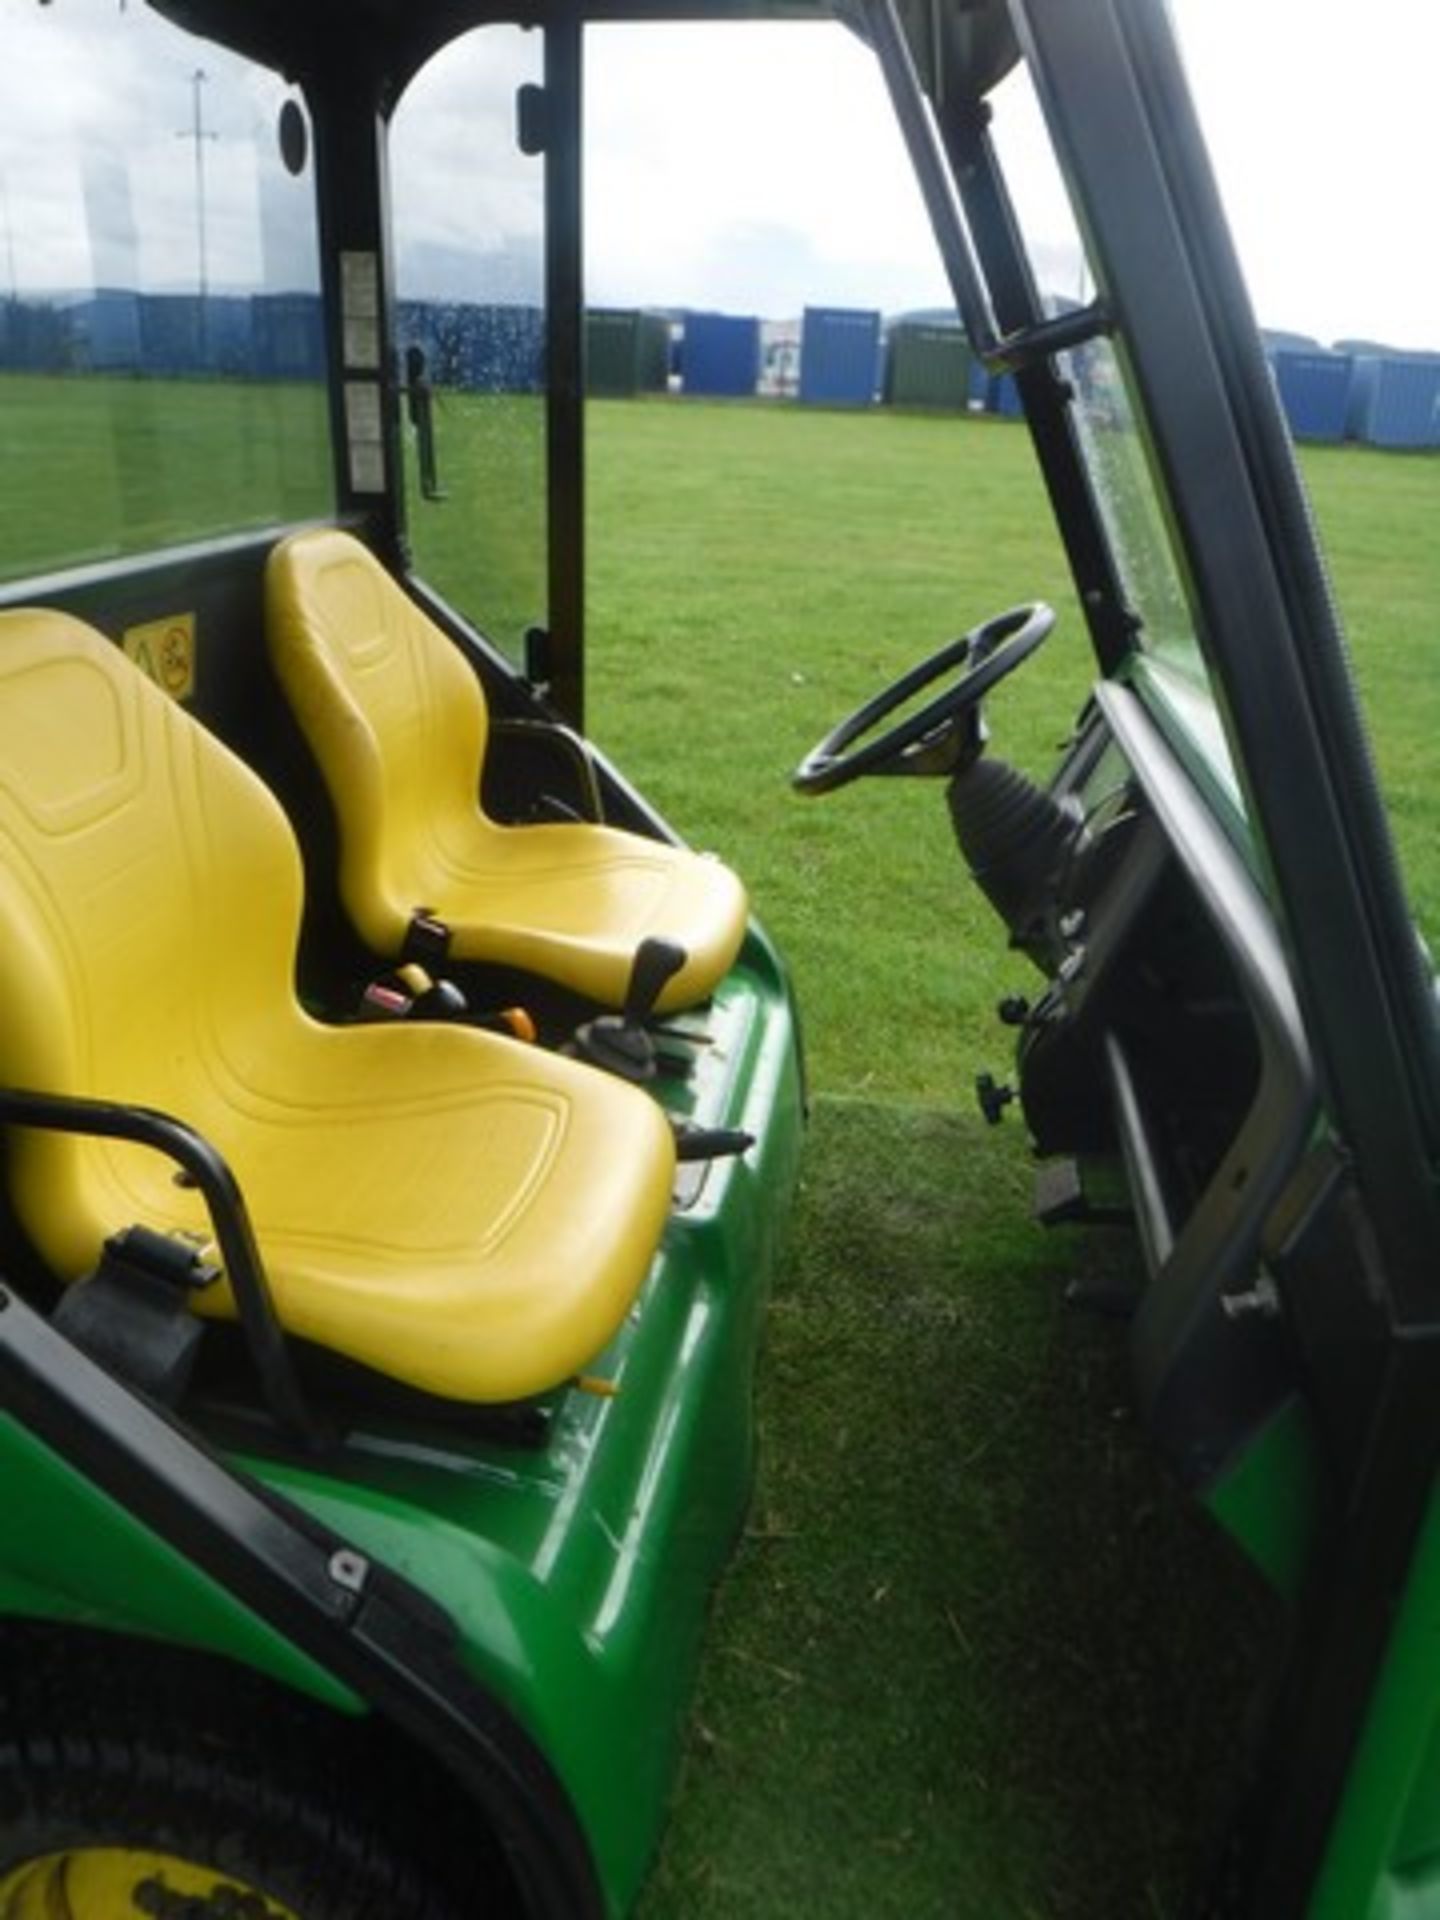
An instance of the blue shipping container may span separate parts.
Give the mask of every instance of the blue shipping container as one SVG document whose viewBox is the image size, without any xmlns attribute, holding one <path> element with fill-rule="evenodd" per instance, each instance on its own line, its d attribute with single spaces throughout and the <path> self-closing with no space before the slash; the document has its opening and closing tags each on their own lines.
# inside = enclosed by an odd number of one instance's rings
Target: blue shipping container
<svg viewBox="0 0 1440 1920">
<path fill-rule="evenodd" d="M 1283 350 L 1274 353 L 1272 363 L 1277 389 L 1292 436 L 1298 440 L 1337 441 L 1345 438 L 1354 376 L 1354 362 L 1348 354 Z"/>
<path fill-rule="evenodd" d="M 1014 375 L 1006 373 L 990 377 L 987 405 L 992 413 L 1009 418 L 1023 418 L 1023 407 Z"/>
<path fill-rule="evenodd" d="M 545 372 L 545 330 L 543 309 L 531 304 L 466 305 L 460 311 L 465 344 L 462 385 L 474 390 L 498 393 L 533 393 L 543 389 Z"/>
<path fill-rule="evenodd" d="M 1357 353 L 1354 358 L 1352 380 L 1346 425 L 1347 439 L 1362 439 L 1378 376 L 1378 355 Z"/>
<path fill-rule="evenodd" d="M 13 299 L 0 303 L 0 365 L 16 370 L 53 372 L 64 370 L 76 363 L 76 345 L 71 314 L 52 304 L 39 304 Z"/>
<path fill-rule="evenodd" d="M 758 383 L 760 367 L 760 327 L 758 318 L 706 313 L 686 313 L 682 349 L 682 382 L 685 393 L 737 397 L 753 395 Z"/>
<path fill-rule="evenodd" d="M 1381 358 L 1362 357 L 1358 362 L 1348 424 L 1352 436 L 1379 447 L 1416 448 L 1440 446 L 1440 358 L 1432 356 L 1397 356 Z"/>
<path fill-rule="evenodd" d="M 433 384 L 437 376 L 437 311 L 432 303 L 418 300 L 399 300 L 396 305 L 395 330 L 402 358 L 406 349 L 412 345 L 421 347 L 425 355 L 427 377 Z"/>
<path fill-rule="evenodd" d="M 799 398 L 805 404 L 868 406 L 874 402 L 879 366 L 881 316 L 878 311 L 806 307 L 803 315 L 800 365 Z"/>
<path fill-rule="evenodd" d="M 428 379 L 436 387 L 489 392 L 535 392 L 544 385 L 545 326 L 543 309 L 530 305 L 403 301 L 398 303 L 397 328 L 401 349 L 418 344 L 426 354 Z"/>
<path fill-rule="evenodd" d="M 140 367 L 142 356 L 138 297 L 134 291 L 121 289 L 97 289 L 94 294 L 77 302 L 71 310 L 71 322 L 77 363 L 93 371 L 134 371 Z"/>
<path fill-rule="evenodd" d="M 199 295 L 165 295 L 143 294 L 138 297 L 142 368 L 146 373 L 171 376 L 198 373 L 202 366 Z"/>
<path fill-rule="evenodd" d="M 289 293 L 253 296 L 251 316 L 254 370 L 260 378 L 317 380 L 324 376 L 325 344 L 319 294 Z"/>
<path fill-rule="evenodd" d="M 202 314 L 204 337 L 204 363 L 208 369 L 223 375 L 244 376 L 251 372 L 253 364 L 252 302 L 248 296 L 211 296 L 204 304 Z"/>
</svg>

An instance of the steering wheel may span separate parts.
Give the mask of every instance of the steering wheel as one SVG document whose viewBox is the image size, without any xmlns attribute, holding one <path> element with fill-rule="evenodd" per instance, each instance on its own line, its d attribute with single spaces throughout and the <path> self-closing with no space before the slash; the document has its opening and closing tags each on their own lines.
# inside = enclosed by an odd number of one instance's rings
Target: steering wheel
<svg viewBox="0 0 1440 1920">
<path fill-rule="evenodd" d="M 955 765 L 961 723 L 988 691 L 1038 649 L 1054 626 L 1056 615 L 1046 603 L 1024 604 L 988 619 L 911 669 L 839 724 L 804 759 L 791 777 L 795 790 L 807 794 L 830 792 L 861 776 L 951 772 Z M 855 744 L 909 699 L 958 666 L 960 675 L 936 697 L 871 740 Z"/>
</svg>

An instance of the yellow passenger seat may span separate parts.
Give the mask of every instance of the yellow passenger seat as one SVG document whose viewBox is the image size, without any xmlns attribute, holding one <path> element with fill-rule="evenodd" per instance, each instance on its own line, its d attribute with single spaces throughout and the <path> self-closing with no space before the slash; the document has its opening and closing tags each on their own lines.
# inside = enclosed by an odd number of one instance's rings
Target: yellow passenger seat
<svg viewBox="0 0 1440 1920">
<path fill-rule="evenodd" d="M 400 955 L 416 910 L 427 909 L 450 930 L 449 954 L 458 960 L 494 962 L 536 974 L 613 1008 L 622 1005 L 636 947 L 648 936 L 673 940 L 689 957 L 658 1000 L 663 1012 L 708 996 L 737 956 L 748 906 L 742 884 L 726 866 L 688 850 L 594 823 L 503 826 L 486 815 L 478 796 L 489 722 L 482 688 L 459 651 L 357 539 L 327 528 L 294 535 L 274 549 L 266 576 L 266 625 L 272 659 L 328 786 L 340 827 L 340 891 L 350 919 L 372 952 L 389 959 Z"/>
<path fill-rule="evenodd" d="M 283 1327 L 418 1389 L 466 1402 L 514 1401 L 558 1384 L 591 1361 L 620 1325 L 648 1269 L 667 1215 L 675 1161 L 670 1129 L 658 1105 L 638 1090 L 557 1056 L 455 1025 L 324 1027 L 302 1011 L 292 983 L 303 887 L 298 851 L 281 810 L 253 774 L 88 626 L 50 611 L 0 612 L 0 1084 L 161 1108 L 208 1136 L 240 1179 Z M 68 1282 L 94 1268 L 105 1237 L 132 1224 L 209 1236 L 204 1206 L 161 1155 L 132 1145 L 17 1128 L 6 1143 L 6 1172 L 18 1218 L 56 1274 Z M 235 1313 L 224 1282 L 198 1297 L 204 1311 Z"/>
</svg>

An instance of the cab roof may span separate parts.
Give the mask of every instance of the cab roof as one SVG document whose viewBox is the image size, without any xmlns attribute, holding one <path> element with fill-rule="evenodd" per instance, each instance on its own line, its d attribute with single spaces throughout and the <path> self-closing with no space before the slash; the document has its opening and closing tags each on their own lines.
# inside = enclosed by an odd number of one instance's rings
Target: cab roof
<svg viewBox="0 0 1440 1920">
<path fill-rule="evenodd" d="M 837 19 L 865 38 L 865 0 L 515 0 L 508 6 L 501 0 L 149 0 L 150 6 L 180 26 L 302 80 L 335 70 L 360 68 L 387 77 L 396 92 L 440 46 L 469 29 L 501 21 L 535 27 L 567 21 L 646 23 Z M 1018 49 L 1005 0 L 895 0 L 923 86 L 933 96 L 986 94 L 1018 60 Z"/>
</svg>

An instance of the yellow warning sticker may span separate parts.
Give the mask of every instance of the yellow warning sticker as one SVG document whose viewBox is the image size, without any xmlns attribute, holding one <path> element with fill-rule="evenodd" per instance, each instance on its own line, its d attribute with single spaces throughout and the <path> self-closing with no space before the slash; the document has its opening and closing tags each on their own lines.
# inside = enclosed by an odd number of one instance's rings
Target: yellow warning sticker
<svg viewBox="0 0 1440 1920">
<path fill-rule="evenodd" d="M 127 628 L 121 636 L 124 653 L 154 682 L 179 702 L 193 695 L 195 680 L 195 615 L 184 613 Z"/>
</svg>

